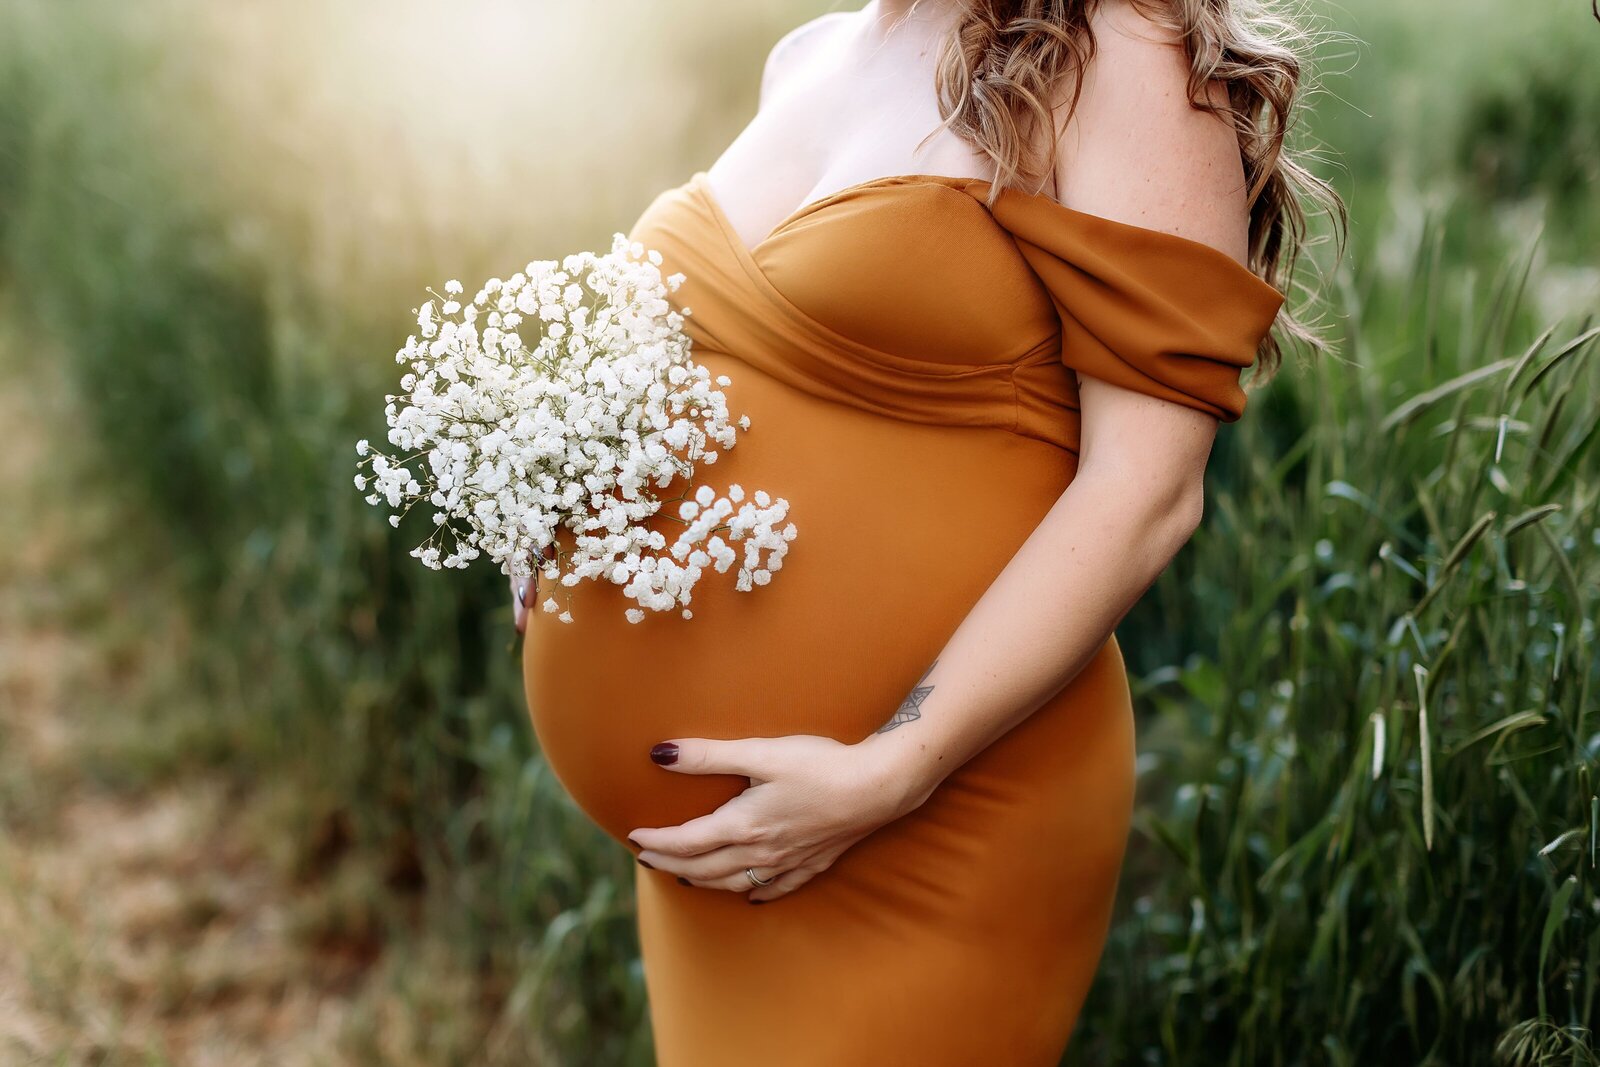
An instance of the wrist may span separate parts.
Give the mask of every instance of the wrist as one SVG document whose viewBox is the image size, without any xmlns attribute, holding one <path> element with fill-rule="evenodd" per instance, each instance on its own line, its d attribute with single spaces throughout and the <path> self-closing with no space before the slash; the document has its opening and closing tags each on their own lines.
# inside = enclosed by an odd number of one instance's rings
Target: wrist
<svg viewBox="0 0 1600 1067">
<path fill-rule="evenodd" d="M 954 767 L 940 750 L 923 742 L 910 733 L 899 729 L 872 733 L 852 746 L 861 758 L 871 788 L 888 799 L 897 817 L 919 808 Z"/>
</svg>

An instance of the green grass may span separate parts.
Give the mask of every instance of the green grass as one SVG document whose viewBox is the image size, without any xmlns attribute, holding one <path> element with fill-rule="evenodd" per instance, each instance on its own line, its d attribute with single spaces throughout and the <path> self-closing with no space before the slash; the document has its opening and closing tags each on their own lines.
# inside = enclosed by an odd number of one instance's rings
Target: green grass
<svg viewBox="0 0 1600 1067">
<path fill-rule="evenodd" d="M 297 0 L 256 12 L 163 0 L 129 11 L 95 0 L 50 5 L 0 0 L 10 35 L 0 42 L 0 287 L 29 347 L 5 361 L 0 389 L 27 389 L 30 359 L 60 361 L 79 419 L 61 431 L 97 459 L 94 488 L 141 517 L 95 567 L 139 584 L 188 620 L 169 668 L 113 716 L 86 769 L 125 790 L 218 773 L 249 789 L 293 783 L 259 833 L 288 871 L 328 890 L 297 936 L 372 944 L 393 967 L 447 956 L 458 992 L 396 980 L 392 1009 L 438 1019 L 475 1007 L 482 1018 L 443 1035 L 428 1062 L 648 1063 L 628 857 L 587 824 L 532 748 L 502 580 L 426 572 L 353 488 L 354 440 L 379 435 L 379 405 L 420 286 L 598 242 L 720 149 L 748 116 L 764 47 L 820 2 L 737 13 L 703 0 L 608 21 L 577 13 L 515 23 L 510 53 L 471 71 L 417 59 L 415 4 L 333 10 Z M 1578 11 L 1505 12 L 1493 3 L 1396 5 L 1360 0 L 1332 24 L 1364 41 L 1352 56 L 1327 46 L 1327 84 L 1309 124 L 1353 210 L 1352 257 L 1335 278 L 1330 308 L 1343 360 L 1286 370 L 1220 438 L 1204 528 L 1121 629 L 1142 713 L 1143 799 L 1117 927 L 1073 1053 L 1080 1063 L 1467 1064 L 1593 1064 L 1596 1041 L 1572 1028 L 1594 1018 L 1600 932 L 1594 880 L 1595 641 L 1600 479 L 1594 327 L 1600 111 Z M 351 1062 L 390 1063 L 377 1008 L 340 1038 Z M 549 92 L 595 72 L 590 106 L 551 105 Z M 480 109 L 484 69 L 523 76 Z M 1371 775 L 1375 722 L 1386 734 L 1379 775 Z M 706 63 L 708 46 L 740 62 Z"/>
<path fill-rule="evenodd" d="M 1438 310 L 1400 299 L 1403 315 L 1366 303 L 1349 316 L 1366 349 L 1359 372 L 1330 363 L 1318 369 L 1289 425 L 1302 427 L 1283 447 L 1264 417 L 1237 427 L 1238 472 L 1213 494 L 1210 516 L 1165 591 L 1216 650 L 1145 674 L 1139 697 L 1156 712 L 1145 722 L 1140 837 L 1081 1062 L 1485 1064 L 1503 1034 L 1593 1024 L 1600 948 L 1595 873 L 1596 618 L 1600 584 L 1600 469 L 1593 401 L 1600 395 L 1600 330 L 1589 317 L 1528 339 L 1511 297 L 1482 299 L 1482 311 L 1446 338 L 1427 331 Z M 1587 1053 L 1530 1051 L 1536 1043 L 1507 1039 L 1510 1063 L 1594 1063 L 1595 1042 L 1577 1028 L 1566 1035 Z M 1513 293 L 1526 263 L 1511 259 L 1483 290 Z M 1416 288 L 1429 292 L 1433 273 L 1419 263 Z"/>
</svg>

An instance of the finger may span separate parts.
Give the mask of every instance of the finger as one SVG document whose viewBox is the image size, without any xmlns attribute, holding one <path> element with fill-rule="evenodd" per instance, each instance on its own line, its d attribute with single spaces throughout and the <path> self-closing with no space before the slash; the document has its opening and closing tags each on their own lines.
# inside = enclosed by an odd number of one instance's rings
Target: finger
<svg viewBox="0 0 1600 1067">
<path fill-rule="evenodd" d="M 730 845 L 692 856 L 681 856 L 650 849 L 641 850 L 637 857 L 653 868 L 666 871 L 698 884 L 709 885 L 727 882 L 729 887 L 737 888 L 732 879 L 745 879 L 745 868 L 754 867 L 763 879 L 771 877 L 774 871 L 784 871 L 796 866 L 806 858 L 804 853 L 791 850 L 741 845 Z M 750 888 L 747 878 L 743 888 Z"/>
<path fill-rule="evenodd" d="M 748 803 L 739 803 L 749 790 L 711 812 L 675 826 L 660 828 L 637 828 L 626 836 L 640 849 L 680 858 L 701 855 L 729 845 L 760 846 L 769 839 L 768 828 L 756 822 L 750 812 Z"/>
<path fill-rule="evenodd" d="M 512 578 L 514 623 L 518 632 L 524 632 L 529 612 L 529 608 L 526 601 L 530 583 L 528 579 L 522 579 Z"/>
<path fill-rule="evenodd" d="M 822 869 L 809 865 L 801 865 L 783 873 L 769 885 L 753 889 L 747 896 L 751 903 L 763 903 L 786 895 L 801 887 L 818 875 Z M 770 876 L 757 867 L 756 874 L 764 879 Z"/>
<path fill-rule="evenodd" d="M 747 873 L 747 869 L 753 869 L 758 878 L 775 886 L 779 877 L 788 872 L 789 868 L 782 866 L 765 866 L 754 864 L 743 864 L 736 871 L 716 878 L 690 878 L 678 875 L 678 882 L 693 887 L 739 893 L 751 891 L 754 886 Z"/>
<path fill-rule="evenodd" d="M 735 774 L 763 780 L 771 776 L 777 747 L 771 738 L 750 738 L 721 740 L 697 738 L 680 738 L 657 743 L 650 751 L 650 758 L 660 766 L 680 773 L 699 774 Z"/>
<path fill-rule="evenodd" d="M 514 628 L 520 633 L 525 632 L 529 610 L 528 598 L 533 592 L 533 578 L 531 573 L 526 576 L 508 574 L 513 601 Z M 531 572 L 533 561 L 533 553 L 524 551 L 517 562 L 525 562 Z"/>
</svg>

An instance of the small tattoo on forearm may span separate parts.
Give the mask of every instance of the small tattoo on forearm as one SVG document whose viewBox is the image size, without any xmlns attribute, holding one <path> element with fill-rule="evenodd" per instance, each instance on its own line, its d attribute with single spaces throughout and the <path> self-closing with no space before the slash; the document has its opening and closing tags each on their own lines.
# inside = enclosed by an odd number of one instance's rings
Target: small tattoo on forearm
<svg viewBox="0 0 1600 1067">
<path fill-rule="evenodd" d="M 921 717 L 920 707 L 926 698 L 931 694 L 935 687 L 931 684 L 923 685 L 937 664 L 937 659 L 927 669 L 919 679 L 917 684 L 905 698 L 892 717 L 875 732 L 884 733 Z"/>
</svg>

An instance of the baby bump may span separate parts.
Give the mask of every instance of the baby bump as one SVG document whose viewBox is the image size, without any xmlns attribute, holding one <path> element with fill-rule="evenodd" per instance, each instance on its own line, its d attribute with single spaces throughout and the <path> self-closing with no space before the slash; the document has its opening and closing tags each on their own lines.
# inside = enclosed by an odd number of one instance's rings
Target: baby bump
<svg viewBox="0 0 1600 1067">
<path fill-rule="evenodd" d="M 884 418 L 806 396 L 736 361 L 708 358 L 713 373 L 730 373 L 729 405 L 752 416 L 752 429 L 700 475 L 720 491 L 732 482 L 787 498 L 799 534 L 772 583 L 747 593 L 734 590 L 732 574 L 706 573 L 694 592 L 692 620 L 658 612 L 633 625 L 622 614 L 630 602 L 611 584 L 587 581 L 555 595 L 570 594 L 571 624 L 537 609 L 530 616 L 522 656 L 531 719 L 543 753 L 572 798 L 608 833 L 620 840 L 635 827 L 672 825 L 712 810 L 747 787 L 744 777 L 686 775 L 663 770 L 647 758 L 652 744 L 675 737 L 732 738 L 812 733 L 854 743 L 882 725 L 1071 479 L 1071 456 L 1053 446 L 999 430 L 929 426 Z"/>
</svg>

